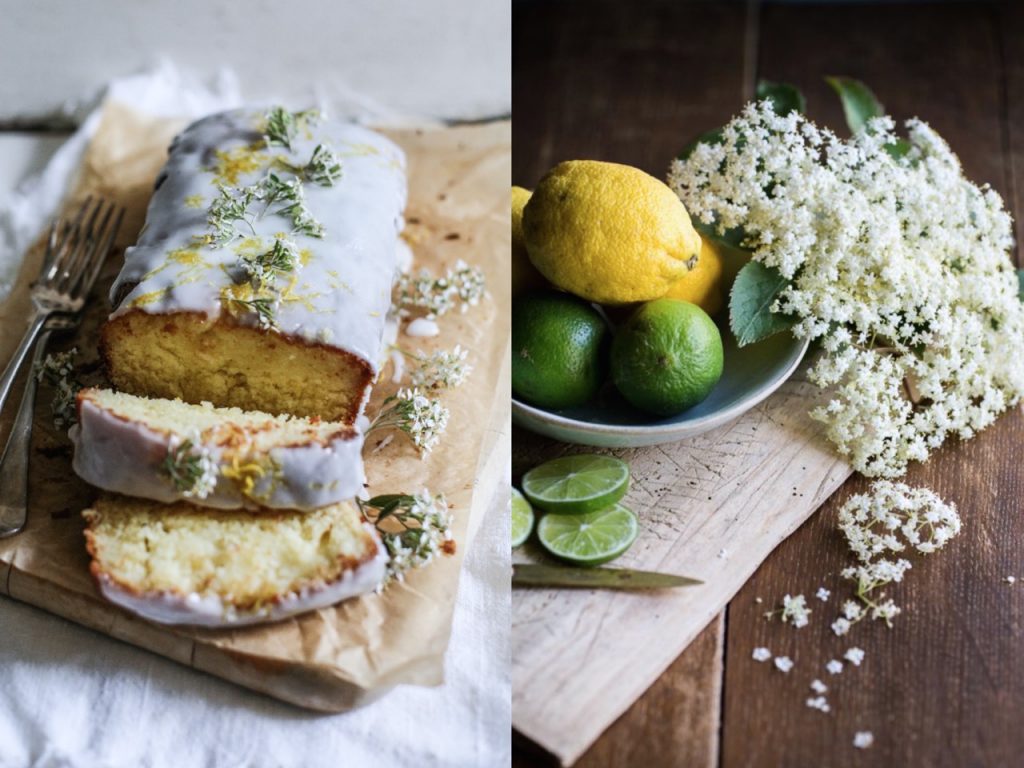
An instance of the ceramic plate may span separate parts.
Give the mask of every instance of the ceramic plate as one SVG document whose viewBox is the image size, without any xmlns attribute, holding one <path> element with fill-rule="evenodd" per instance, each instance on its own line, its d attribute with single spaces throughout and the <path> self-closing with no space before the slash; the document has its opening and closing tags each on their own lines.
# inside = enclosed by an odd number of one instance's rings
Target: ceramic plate
<svg viewBox="0 0 1024 768">
<path fill-rule="evenodd" d="M 697 435 L 732 421 L 768 397 L 795 371 L 807 350 L 808 342 L 796 339 L 791 333 L 781 333 L 756 344 L 739 349 L 727 328 L 721 328 L 724 348 L 724 369 L 721 379 L 705 401 L 674 417 L 660 419 L 633 408 L 609 384 L 593 404 L 557 411 L 546 411 L 512 399 L 512 416 L 515 423 L 534 432 L 565 442 L 608 447 L 637 447 L 672 442 Z"/>
</svg>

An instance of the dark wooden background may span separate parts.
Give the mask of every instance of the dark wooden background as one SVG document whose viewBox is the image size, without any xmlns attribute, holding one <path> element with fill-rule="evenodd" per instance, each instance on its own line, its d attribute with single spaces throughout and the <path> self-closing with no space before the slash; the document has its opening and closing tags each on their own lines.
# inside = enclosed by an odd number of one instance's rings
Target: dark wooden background
<svg viewBox="0 0 1024 768">
<path fill-rule="evenodd" d="M 769 604 L 788 592 L 812 595 L 819 586 L 842 590 L 838 571 L 849 561 L 834 525 L 837 509 L 849 494 L 866 490 L 868 482 L 856 476 L 770 557 L 724 612 L 578 763 L 586 768 L 636 766 L 1014 766 L 1024 764 L 1024 558 L 1024 419 L 1016 409 L 968 444 L 949 444 L 925 465 L 912 467 L 906 482 L 930 487 L 959 506 L 964 531 L 944 552 L 919 561 L 903 583 L 889 592 L 905 611 L 888 630 L 882 622 L 863 623 L 847 638 L 835 638 L 828 626 L 838 604 L 821 605 L 810 626 L 798 632 L 764 621 L 758 595 Z M 1021 3 L 857 4 L 643 2 L 636 0 L 573 2 L 513 2 L 514 184 L 530 187 L 556 162 L 577 157 L 631 163 L 663 179 L 669 161 L 694 135 L 723 123 L 740 108 L 758 78 L 790 82 L 804 90 L 811 118 L 843 132 L 842 108 L 821 78 L 838 73 L 868 82 L 894 118 L 920 116 L 936 128 L 959 154 L 969 178 L 993 185 L 1019 220 L 1024 189 L 1024 8 Z M 853 643 L 867 651 L 863 665 L 833 677 L 810 665 L 840 654 Z M 798 667 L 787 676 L 752 661 L 751 650 L 760 644 L 793 657 Z M 818 673 L 829 686 L 829 715 L 805 707 L 809 679 Z M 533 746 L 518 738 L 513 764 L 520 768 L 552 762 Z M 863 752 L 851 746 L 857 730 L 872 730 L 876 744 Z M 1014 586 L 1003 581 L 1010 574 L 1022 580 Z"/>
</svg>

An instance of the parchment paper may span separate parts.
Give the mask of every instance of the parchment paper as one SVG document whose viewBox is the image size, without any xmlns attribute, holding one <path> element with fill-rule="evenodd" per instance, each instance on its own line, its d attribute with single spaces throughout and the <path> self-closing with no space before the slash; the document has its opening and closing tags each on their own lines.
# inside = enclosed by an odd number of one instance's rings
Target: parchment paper
<svg viewBox="0 0 1024 768">
<path fill-rule="evenodd" d="M 451 414 L 447 437 L 424 461 L 402 435 L 374 453 L 385 433 L 373 433 L 365 451 L 370 494 L 428 489 L 446 494 L 452 507 L 457 554 L 439 559 L 378 595 L 368 596 L 272 625 L 232 630 L 173 628 L 147 623 L 101 600 L 88 573 L 79 513 L 97 493 L 72 474 L 67 436 L 52 427 L 47 388 L 40 388 L 31 457 L 29 523 L 23 534 L 0 542 L 0 585 L 8 594 L 180 661 L 278 697 L 318 709 L 338 710 L 355 706 L 399 683 L 440 684 L 462 557 L 470 543 L 473 527 L 508 462 L 509 234 L 510 124 L 504 122 L 462 127 L 383 130 L 408 153 L 410 194 L 407 235 L 416 257 L 415 267 L 440 272 L 460 258 L 485 269 L 489 298 L 464 314 L 450 313 L 440 318 L 441 335 L 433 339 L 399 337 L 401 346 L 426 351 L 462 344 L 474 369 L 465 385 L 441 395 Z M 65 209 L 74 211 L 87 194 L 100 194 L 125 206 L 128 212 L 115 249 L 90 300 L 85 320 L 73 338 L 53 338 L 50 350 L 78 347 L 87 383 L 103 381 L 96 354 L 96 330 L 110 311 L 106 290 L 119 269 L 124 247 L 132 243 L 141 227 L 153 182 L 165 160 L 168 141 L 184 126 L 181 122 L 143 117 L 122 105 L 108 104 Z M 39 245 L 26 258 L 15 289 L 0 310 L 0 361 L 6 362 L 21 336 L 29 303 L 28 290 L 42 256 Z M 394 388 L 389 367 L 384 369 L 367 411 L 371 415 Z"/>
</svg>

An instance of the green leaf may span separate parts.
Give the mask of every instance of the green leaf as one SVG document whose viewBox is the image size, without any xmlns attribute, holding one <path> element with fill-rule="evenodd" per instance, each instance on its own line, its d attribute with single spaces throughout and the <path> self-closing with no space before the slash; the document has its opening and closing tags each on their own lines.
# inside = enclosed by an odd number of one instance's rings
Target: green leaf
<svg viewBox="0 0 1024 768">
<path fill-rule="evenodd" d="M 720 144 L 723 140 L 723 132 L 721 128 L 717 128 L 703 133 L 684 147 L 678 156 L 679 160 L 687 160 L 699 144 Z"/>
<path fill-rule="evenodd" d="M 868 120 L 885 114 L 884 108 L 869 88 L 863 83 L 855 79 L 847 77 L 825 77 L 826 81 L 840 97 L 847 123 L 852 133 L 857 133 L 863 130 Z"/>
<path fill-rule="evenodd" d="M 1024 302 L 1024 269 L 1018 269 L 1017 271 L 1019 291 L 1019 298 Z"/>
<path fill-rule="evenodd" d="M 725 244 L 731 247 L 740 249 L 744 248 L 743 244 L 746 237 L 745 229 L 741 226 L 730 228 L 721 233 L 713 223 L 706 223 L 694 217 L 691 222 L 702 238 L 708 238 L 714 241 Z"/>
<path fill-rule="evenodd" d="M 801 113 L 806 113 L 806 101 L 802 93 L 795 86 L 785 83 L 776 83 L 761 79 L 756 86 L 756 99 L 760 101 L 765 99 L 770 100 L 776 113 L 782 117 L 793 111 Z"/>
<path fill-rule="evenodd" d="M 788 329 L 796 323 L 792 316 L 771 312 L 770 308 L 785 288 L 790 285 L 790 281 L 781 275 L 778 270 L 750 260 L 738 273 L 730 294 L 730 327 L 740 347 L 746 346 Z"/>
</svg>

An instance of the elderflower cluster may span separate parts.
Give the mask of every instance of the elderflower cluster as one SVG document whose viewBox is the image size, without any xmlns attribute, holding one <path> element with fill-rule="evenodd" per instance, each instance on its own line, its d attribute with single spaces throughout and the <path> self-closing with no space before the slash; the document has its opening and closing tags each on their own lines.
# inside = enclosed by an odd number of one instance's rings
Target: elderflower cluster
<svg viewBox="0 0 1024 768">
<path fill-rule="evenodd" d="M 795 596 L 791 596 L 787 594 L 783 599 L 783 606 L 781 614 L 781 618 L 784 623 L 791 623 L 794 628 L 801 628 L 807 625 L 809 621 L 809 616 L 813 611 L 807 607 L 805 596 L 802 594 Z"/>
<path fill-rule="evenodd" d="M 37 380 L 47 382 L 54 391 L 51 407 L 55 428 L 64 430 L 77 422 L 76 396 L 82 385 L 77 381 L 74 372 L 73 361 L 78 352 L 77 347 L 65 352 L 48 354 L 36 372 Z"/>
<path fill-rule="evenodd" d="M 415 388 L 409 389 L 403 388 L 385 400 L 383 408 L 368 428 L 367 432 L 382 428 L 396 428 L 406 433 L 423 455 L 428 454 L 436 445 L 447 427 L 450 412 L 437 399 L 428 397 Z"/>
<path fill-rule="evenodd" d="M 420 493 L 412 496 L 410 503 L 400 511 L 392 514 L 388 519 L 394 519 L 402 527 L 398 532 L 381 530 L 381 537 L 389 555 L 386 576 L 382 586 L 392 580 L 403 581 L 405 573 L 412 569 L 426 565 L 449 546 L 453 538 L 450 530 L 451 518 L 444 494 L 433 496 L 424 488 Z"/>
<path fill-rule="evenodd" d="M 453 269 L 449 269 L 443 277 L 435 277 L 425 270 L 415 275 L 402 273 L 396 282 L 394 308 L 397 313 L 405 315 L 412 309 L 424 310 L 428 318 L 434 318 L 444 314 L 458 306 L 463 313 L 471 306 L 476 306 L 485 294 L 485 280 L 482 270 L 459 260 Z"/>
<path fill-rule="evenodd" d="M 219 471 L 217 463 L 207 448 L 201 444 L 199 432 L 194 432 L 184 440 L 174 436 L 163 464 L 163 470 L 170 483 L 187 498 L 206 499 L 214 490 L 217 483 Z"/>
<path fill-rule="evenodd" d="M 895 126 L 890 118 L 876 118 L 846 141 L 795 112 L 778 116 L 767 101 L 749 105 L 723 129 L 720 144 L 699 144 L 687 159 L 673 162 L 668 181 L 693 216 L 722 232 L 739 227 L 754 259 L 776 270 L 788 281 L 771 310 L 796 316 L 795 334 L 803 338 L 821 338 L 824 352 L 811 369 L 811 380 L 823 387 L 835 386 L 829 402 L 811 414 L 826 424 L 828 436 L 859 472 L 870 476 L 899 477 L 912 460 L 923 461 L 951 435 L 968 440 L 1024 395 L 1024 311 L 1008 252 L 1012 246 L 1012 222 L 995 190 L 968 182 L 951 148 L 928 125 L 916 119 L 907 121 L 907 153 L 894 152 Z"/>
<path fill-rule="evenodd" d="M 845 635 L 851 626 L 866 616 L 891 622 L 901 611 L 890 598 L 884 601 L 873 598 L 873 593 L 887 584 L 900 582 L 911 567 L 910 561 L 904 558 L 892 559 L 885 555 L 912 549 L 922 554 L 930 554 L 940 549 L 961 530 L 961 521 L 954 505 L 945 503 L 934 492 L 889 481 L 878 481 L 872 485 L 870 493 L 851 496 L 839 511 L 839 527 L 859 564 L 843 569 L 842 576 L 857 583 L 857 597 L 863 605 L 847 600 L 842 607 L 843 615 L 831 625 L 836 635 Z"/>
<path fill-rule="evenodd" d="M 412 385 L 425 389 L 431 389 L 457 387 L 463 383 L 472 370 L 472 366 L 466 362 L 468 354 L 467 350 L 463 350 L 459 344 L 452 350 L 439 350 L 425 358 L 416 358 L 421 361 L 419 365 L 411 374 Z"/>
</svg>

